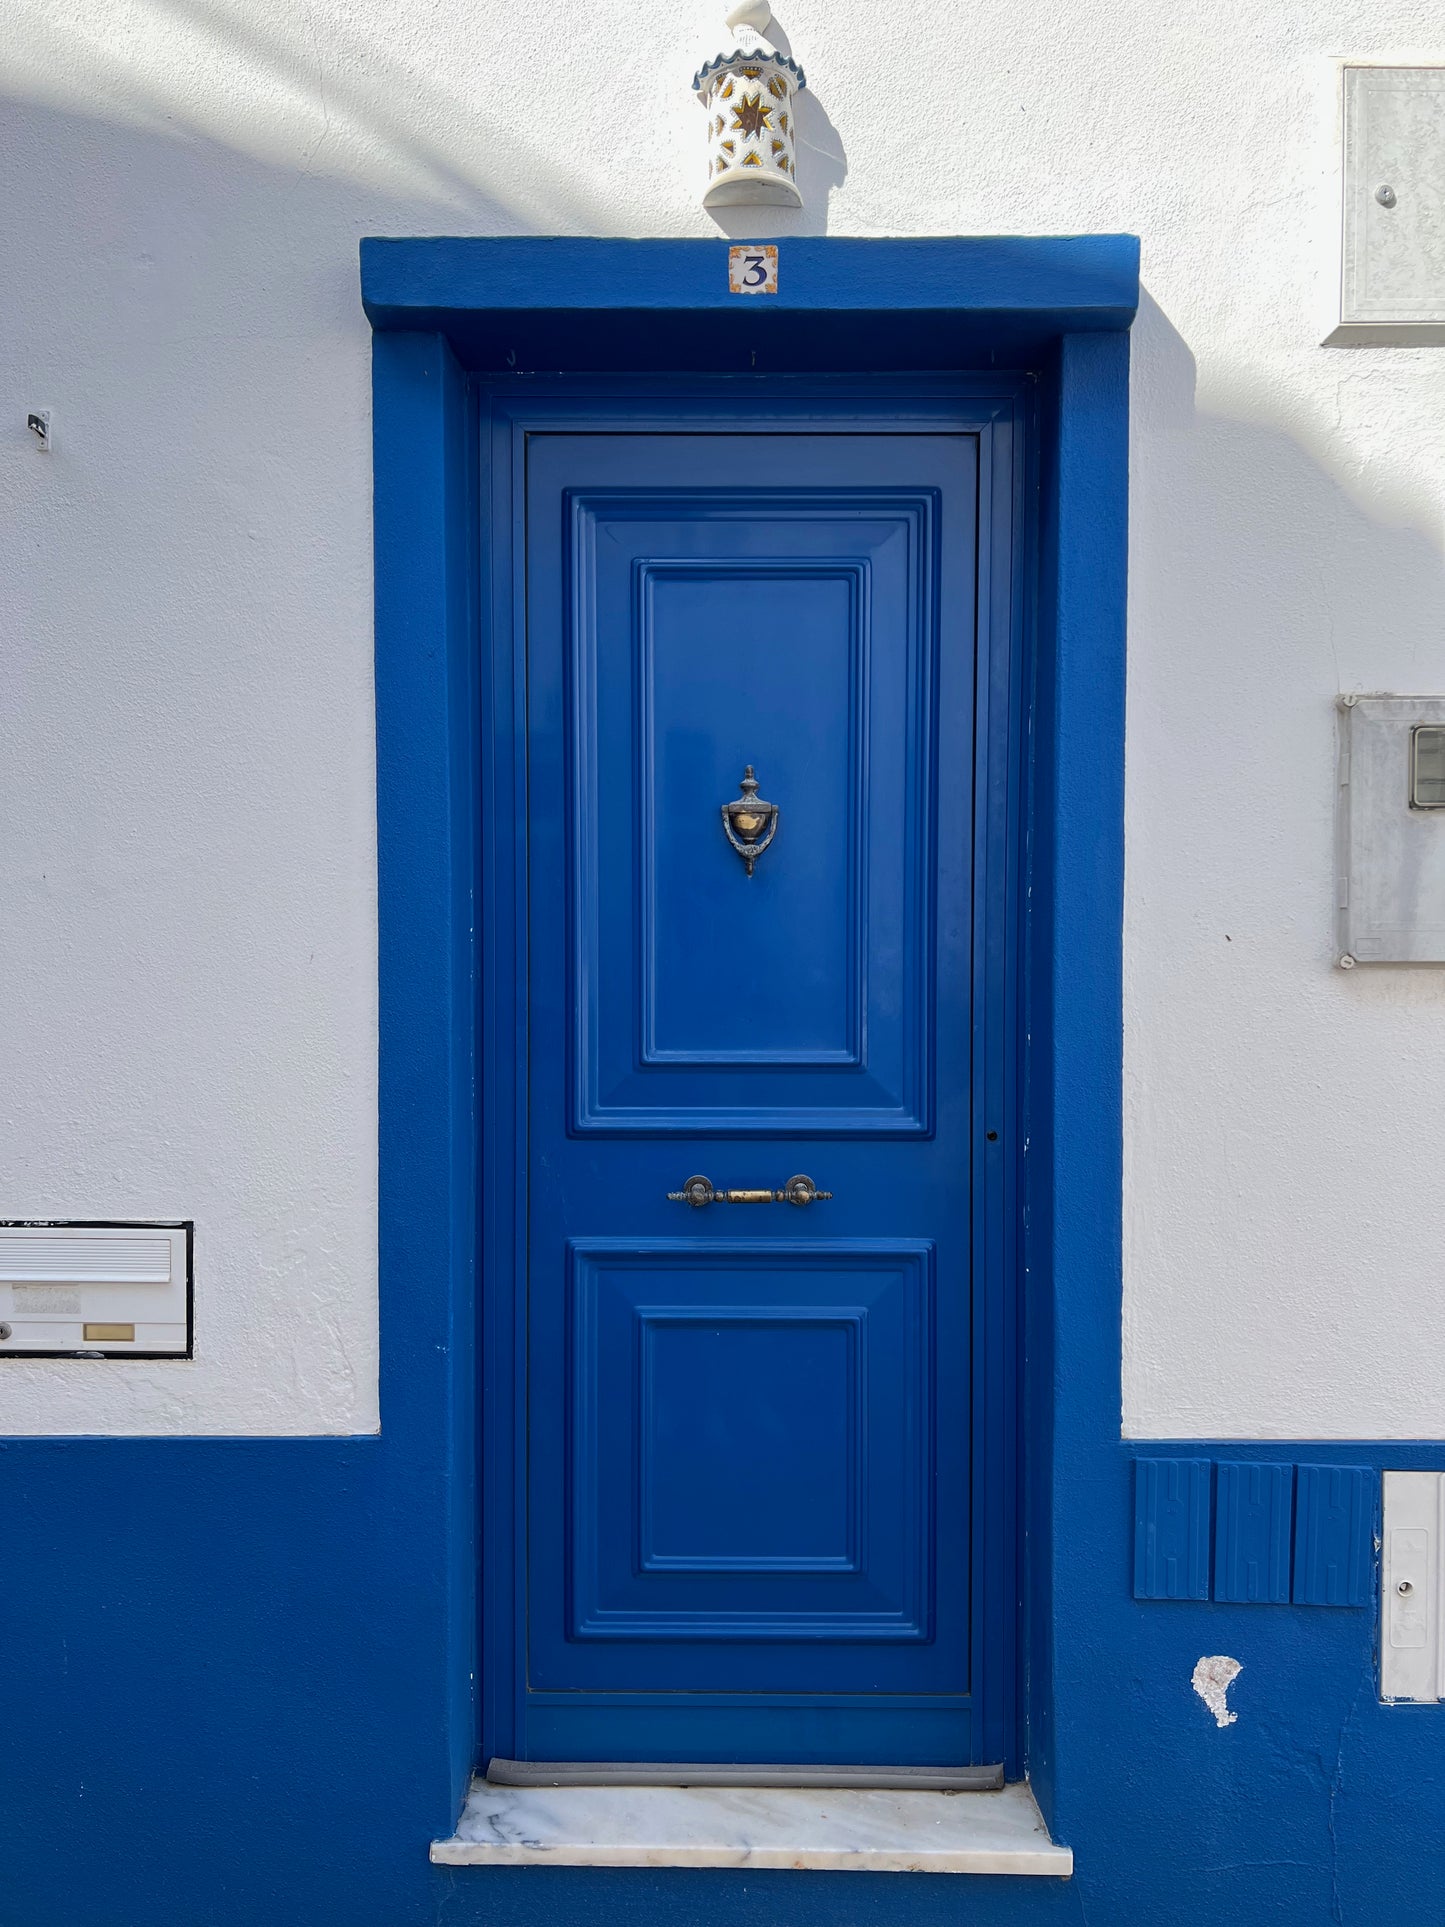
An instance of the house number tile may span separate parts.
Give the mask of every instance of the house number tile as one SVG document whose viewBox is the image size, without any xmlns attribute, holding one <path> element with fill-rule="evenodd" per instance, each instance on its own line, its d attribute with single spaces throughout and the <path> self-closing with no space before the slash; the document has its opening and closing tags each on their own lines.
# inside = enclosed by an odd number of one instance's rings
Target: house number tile
<svg viewBox="0 0 1445 1927">
<path fill-rule="evenodd" d="M 778 249 L 776 245 L 730 246 L 728 266 L 729 289 L 732 293 L 745 295 L 774 294 L 778 288 Z"/>
</svg>

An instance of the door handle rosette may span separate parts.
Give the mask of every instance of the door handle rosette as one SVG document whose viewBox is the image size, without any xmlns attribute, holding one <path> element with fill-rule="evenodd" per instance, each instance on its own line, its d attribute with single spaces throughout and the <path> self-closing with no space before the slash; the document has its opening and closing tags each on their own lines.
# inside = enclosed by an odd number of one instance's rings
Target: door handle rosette
<svg viewBox="0 0 1445 1927">
<path fill-rule="evenodd" d="M 682 1189 L 667 1194 L 668 1201 L 683 1202 L 694 1208 L 701 1208 L 718 1202 L 739 1204 L 784 1202 L 798 1207 L 833 1198 L 831 1191 L 820 1190 L 807 1174 L 794 1174 L 781 1189 L 716 1189 L 706 1176 L 698 1174 L 688 1178 Z"/>
</svg>

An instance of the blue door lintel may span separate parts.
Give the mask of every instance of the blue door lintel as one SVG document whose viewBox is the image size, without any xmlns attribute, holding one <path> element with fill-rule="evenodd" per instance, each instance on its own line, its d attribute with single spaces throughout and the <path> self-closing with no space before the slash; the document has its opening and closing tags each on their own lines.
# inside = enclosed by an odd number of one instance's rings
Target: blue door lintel
<svg viewBox="0 0 1445 1927">
<path fill-rule="evenodd" d="M 1038 432 L 1029 492 L 1037 504 L 1029 839 L 1031 911 L 1018 1022 L 1028 1039 L 1023 1357 L 1027 1563 L 1019 1616 L 1027 1651 L 1028 1773 L 1057 1831 L 1086 1792 L 1089 1758 L 1069 1684 L 1087 1679 L 1089 1627 L 1108 1614 L 1114 1577 L 1092 1555 L 1102 1507 L 1128 1505 L 1119 1452 L 1119 1403 L 1124 644 L 1128 452 L 1128 330 L 1138 302 L 1138 240 L 1111 235 L 1061 238 L 801 239 L 782 243 L 779 294 L 744 302 L 728 291 L 726 241 L 371 239 L 362 242 L 362 288 L 374 338 L 379 836 L 382 1420 L 413 1405 L 397 1365 L 417 1303 L 412 1232 L 418 1196 L 444 1202 L 451 1225 L 447 1305 L 430 1309 L 453 1386 L 446 1448 L 458 1473 L 448 1501 L 449 1618 L 462 1659 L 475 1571 L 477 1509 L 459 1473 L 471 1460 L 475 1230 L 466 1205 L 476 1066 L 487 1057 L 472 998 L 474 892 L 492 782 L 474 741 L 475 639 L 491 588 L 476 572 L 477 468 L 468 373 L 804 375 L 1019 372 L 1036 382 Z M 418 1059 L 414 1031 L 423 989 L 431 1007 L 449 1011 L 450 1047 Z M 418 855 L 448 852 L 451 898 L 418 895 Z M 459 1724 L 448 1743 L 458 1802 L 469 1741 Z M 419 741 L 444 750 L 444 763 L 416 781 Z M 414 1442 L 435 1475 L 435 1427 Z M 481 1471 L 483 1508 L 510 1504 Z"/>
<path fill-rule="evenodd" d="M 846 372 L 879 369 L 949 370 L 1030 365 L 1063 336 L 1127 331 L 1138 305 L 1139 242 L 1130 234 L 1071 237 L 902 239 L 800 238 L 781 243 L 778 293 L 742 299 L 728 289 L 727 243 L 707 240 L 609 240 L 548 238 L 364 239 L 361 244 L 363 304 L 375 331 L 443 334 L 466 368 L 498 372 L 562 371 Z"/>
</svg>

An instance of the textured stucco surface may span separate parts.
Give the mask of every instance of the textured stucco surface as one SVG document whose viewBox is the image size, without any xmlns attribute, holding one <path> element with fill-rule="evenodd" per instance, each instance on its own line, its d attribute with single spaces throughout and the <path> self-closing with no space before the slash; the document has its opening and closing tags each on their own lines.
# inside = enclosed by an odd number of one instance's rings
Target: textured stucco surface
<svg viewBox="0 0 1445 1927">
<path fill-rule="evenodd" d="M 8 1363 L 0 1380 L 0 1432 L 338 1432 L 376 1425 L 375 891 L 370 662 L 368 335 L 357 301 L 356 242 L 363 233 L 717 234 L 697 204 L 700 116 L 686 85 L 724 10 L 657 0 L 633 9 L 461 0 L 10 1 L 0 25 L 0 235 L 0 510 L 6 532 L 0 720 L 0 1216 L 192 1216 L 197 1222 L 197 1357 L 189 1364 Z M 726 221 L 733 234 L 1138 231 L 1148 295 L 1136 332 L 1127 878 L 1125 1429 L 1151 1435 L 1431 1436 L 1445 1414 L 1445 1294 L 1439 1290 L 1440 1100 L 1445 1060 L 1445 973 L 1331 969 L 1332 698 L 1338 689 L 1445 692 L 1445 349 L 1323 349 L 1330 55 L 1445 54 L 1429 4 L 1226 4 L 916 8 L 886 19 L 849 1 L 797 0 L 781 16 L 814 89 L 799 115 L 804 212 Z M 55 454 L 37 455 L 23 425 L 28 407 L 54 409 Z"/>
</svg>

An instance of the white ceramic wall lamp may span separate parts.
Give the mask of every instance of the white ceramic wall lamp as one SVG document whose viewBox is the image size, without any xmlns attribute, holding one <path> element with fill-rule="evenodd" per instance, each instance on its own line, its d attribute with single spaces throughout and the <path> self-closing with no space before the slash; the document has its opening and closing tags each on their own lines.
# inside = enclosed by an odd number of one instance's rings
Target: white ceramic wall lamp
<svg viewBox="0 0 1445 1927">
<path fill-rule="evenodd" d="M 773 47 L 766 37 L 773 20 L 768 0 L 746 0 L 727 15 L 726 25 L 736 33 L 737 46 L 705 63 L 694 77 L 694 89 L 708 115 L 708 163 L 703 205 L 712 208 L 736 204 L 802 206 L 795 179 L 794 96 L 806 86 L 805 76 L 792 58 Z"/>
</svg>

